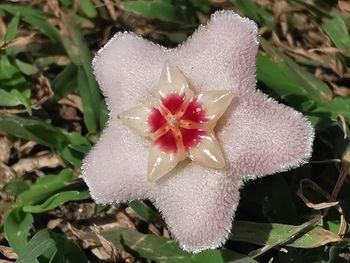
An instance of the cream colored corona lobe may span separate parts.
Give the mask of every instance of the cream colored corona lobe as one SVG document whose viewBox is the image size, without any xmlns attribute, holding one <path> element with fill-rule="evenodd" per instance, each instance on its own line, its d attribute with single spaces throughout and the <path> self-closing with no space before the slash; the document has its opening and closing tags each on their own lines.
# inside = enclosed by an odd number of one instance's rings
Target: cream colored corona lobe
<svg viewBox="0 0 350 263">
<path fill-rule="evenodd" d="M 162 70 L 158 84 L 155 91 L 155 98 L 148 98 L 143 102 L 136 106 L 119 114 L 120 121 L 141 136 L 147 137 L 153 141 L 152 145 L 149 152 L 147 172 L 149 181 L 154 182 L 163 177 L 176 167 L 177 164 L 187 158 L 198 164 L 211 168 L 219 169 L 225 167 L 225 160 L 221 150 L 220 144 L 216 138 L 213 130 L 217 122 L 224 113 L 231 102 L 234 96 L 233 92 L 228 90 L 217 90 L 200 93 L 196 95 L 190 88 L 183 73 L 174 65 L 167 61 Z M 153 130 L 150 121 L 150 116 L 153 111 L 160 116 L 157 120 L 161 123 L 157 130 Z M 169 107 L 170 104 L 171 96 L 175 97 L 175 101 L 176 107 Z M 189 142 L 194 145 L 189 147 Z M 202 118 L 197 117 L 201 114 Z M 175 150 L 170 149 L 172 146 Z M 177 102 L 181 99 L 180 103 Z"/>
</svg>

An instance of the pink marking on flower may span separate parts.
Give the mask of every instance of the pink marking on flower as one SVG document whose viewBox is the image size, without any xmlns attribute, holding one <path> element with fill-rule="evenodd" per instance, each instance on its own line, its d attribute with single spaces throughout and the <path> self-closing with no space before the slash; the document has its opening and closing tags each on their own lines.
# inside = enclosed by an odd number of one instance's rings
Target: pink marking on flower
<svg viewBox="0 0 350 263">
<path fill-rule="evenodd" d="M 167 108 L 173 115 L 179 110 L 179 108 L 184 101 L 185 100 L 185 96 L 181 96 L 176 94 L 170 94 L 170 95 L 163 99 L 162 102 L 163 106 Z"/>
<path fill-rule="evenodd" d="M 176 140 L 172 131 L 170 129 L 169 131 L 155 140 L 155 144 L 159 145 L 159 146 L 163 151 L 168 152 L 175 152 L 177 151 L 177 147 Z"/>
<path fill-rule="evenodd" d="M 196 98 L 191 101 L 187 106 L 186 103 L 186 99 L 185 95 L 171 94 L 162 99 L 162 106 L 165 110 L 154 108 L 151 112 L 148 119 L 150 130 L 154 135 L 154 142 L 165 152 L 176 152 L 181 148 L 187 151 L 196 146 L 201 140 L 201 136 L 206 134 L 205 130 L 200 129 L 202 124 L 206 121 L 205 111 L 202 105 L 198 102 Z"/>
<path fill-rule="evenodd" d="M 161 127 L 165 126 L 167 122 L 165 118 L 162 115 L 158 109 L 155 108 L 154 107 L 149 116 L 148 121 L 150 129 L 150 132 L 155 132 L 161 128 Z"/>
<path fill-rule="evenodd" d="M 205 112 L 203 106 L 195 99 L 194 98 L 188 106 L 187 109 L 183 115 L 182 118 L 184 120 L 189 120 L 200 123 L 203 122 L 207 122 Z"/>
<path fill-rule="evenodd" d="M 201 136 L 206 134 L 207 133 L 203 130 L 197 129 L 190 129 L 180 128 L 181 134 L 182 132 L 183 143 L 185 150 L 188 151 L 192 148 L 196 146 L 200 142 L 201 138 Z"/>
</svg>

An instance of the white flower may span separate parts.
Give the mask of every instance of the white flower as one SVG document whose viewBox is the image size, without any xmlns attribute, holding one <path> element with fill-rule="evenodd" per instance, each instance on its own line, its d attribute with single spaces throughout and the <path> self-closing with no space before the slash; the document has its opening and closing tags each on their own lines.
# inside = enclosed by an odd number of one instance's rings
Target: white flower
<svg viewBox="0 0 350 263">
<path fill-rule="evenodd" d="M 314 131 L 307 119 L 294 110 L 278 103 L 256 90 L 256 55 L 258 47 L 257 30 L 255 23 L 230 11 L 221 11 L 214 14 L 207 26 L 202 26 L 183 44 L 174 49 L 168 49 L 154 44 L 130 33 L 117 34 L 97 55 L 94 62 L 94 71 L 98 82 L 106 98 L 110 111 L 110 120 L 99 141 L 86 158 L 82 170 L 82 176 L 89 187 L 92 196 L 97 203 L 121 202 L 136 199 L 150 199 L 161 212 L 172 235 L 185 250 L 196 252 L 211 248 L 216 248 L 225 242 L 230 232 L 232 219 L 239 201 L 239 190 L 246 178 L 252 179 L 296 167 L 306 162 L 311 154 Z M 173 93 L 189 103 L 193 97 L 192 91 L 198 95 L 193 101 L 200 101 L 200 109 L 204 109 L 206 118 L 213 114 L 213 124 L 220 118 L 214 129 L 204 121 L 200 122 L 205 133 L 195 136 L 196 140 L 190 143 L 191 147 L 187 147 L 182 140 L 176 141 L 176 151 L 162 147 L 171 145 L 157 141 L 158 127 L 149 116 L 155 114 L 167 115 L 163 102 Z M 166 129 L 179 126 L 181 119 L 175 117 L 178 109 L 167 117 L 157 117 Z M 209 103 L 214 103 L 220 94 L 225 97 L 221 107 L 211 107 Z M 186 156 L 190 157 L 194 162 L 183 161 L 175 165 Z M 205 154 L 204 149 L 210 149 L 212 154 Z M 151 95 L 160 99 L 150 100 Z M 144 137 L 135 134 L 134 129 Z M 230 104 L 232 93 L 235 97 Z"/>
</svg>

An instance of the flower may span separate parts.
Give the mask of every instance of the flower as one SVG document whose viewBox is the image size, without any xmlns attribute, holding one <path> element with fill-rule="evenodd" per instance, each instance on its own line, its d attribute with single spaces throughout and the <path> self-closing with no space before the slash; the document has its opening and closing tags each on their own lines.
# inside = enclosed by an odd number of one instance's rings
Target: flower
<svg viewBox="0 0 350 263">
<path fill-rule="evenodd" d="M 156 93 L 156 97 L 147 98 L 143 103 L 119 114 L 121 121 L 141 136 L 148 137 L 153 141 L 149 155 L 148 164 L 148 179 L 152 182 L 161 178 L 175 168 L 178 163 L 188 157 L 193 161 L 199 164 L 212 168 L 223 168 L 225 164 L 224 158 L 213 130 L 218 120 L 224 113 L 233 98 L 233 92 L 230 90 L 222 90 L 206 91 L 195 96 L 190 87 L 185 77 L 177 67 L 166 61 L 161 74 Z"/>
<path fill-rule="evenodd" d="M 256 55 L 258 47 L 257 28 L 255 23 L 230 11 L 219 11 L 212 15 L 210 22 L 205 26 L 201 26 L 185 43 L 173 49 L 168 49 L 145 40 L 131 33 L 120 33 L 114 36 L 105 47 L 100 50 L 94 60 L 94 73 L 106 99 L 110 112 L 109 122 L 97 143 L 85 159 L 82 169 L 82 177 L 89 187 L 91 195 L 96 202 L 105 204 L 140 199 L 150 199 L 161 212 L 173 238 L 177 240 L 184 250 L 195 252 L 218 247 L 226 241 L 230 233 L 231 225 L 240 196 L 239 191 L 245 180 L 283 171 L 296 167 L 306 162 L 311 154 L 314 131 L 307 119 L 300 113 L 271 99 L 256 89 Z M 156 120 L 173 124 L 171 120 L 160 117 L 153 122 L 151 116 L 158 114 L 150 96 L 156 97 L 155 92 L 165 64 L 167 69 L 173 66 L 183 74 L 191 90 L 196 94 L 228 90 L 233 92 L 234 98 L 214 128 L 225 162 L 224 168 L 209 168 L 195 162 L 182 161 L 162 178 L 154 181 L 148 180 L 147 173 L 149 149 L 153 145 L 153 141 L 140 136 L 125 125 L 132 126 L 123 116 L 129 109 L 142 103 L 147 106 L 144 127 L 133 127 L 141 133 L 147 129 L 152 133 L 157 127 Z M 194 142 L 195 148 L 201 144 Z"/>
</svg>

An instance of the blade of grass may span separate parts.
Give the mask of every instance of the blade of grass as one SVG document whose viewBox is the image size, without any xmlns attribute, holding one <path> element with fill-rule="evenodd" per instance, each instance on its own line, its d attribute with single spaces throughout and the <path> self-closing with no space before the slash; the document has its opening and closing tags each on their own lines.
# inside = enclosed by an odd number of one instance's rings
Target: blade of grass
<svg viewBox="0 0 350 263">
<path fill-rule="evenodd" d="M 30 227 L 34 221 L 32 215 L 24 212 L 22 210 L 20 207 L 15 207 L 7 216 L 4 225 L 4 231 L 7 239 L 10 245 L 17 253 L 23 250 L 27 243 L 29 231 Z"/>
<path fill-rule="evenodd" d="M 68 185 L 73 183 L 75 178 L 73 176 L 72 169 L 64 169 L 58 174 L 50 174 L 39 178 L 34 184 L 29 187 L 29 189 L 23 192 L 18 196 L 16 204 L 20 206 L 33 205 L 53 195 L 58 191 L 62 189 Z"/>
<path fill-rule="evenodd" d="M 100 112 L 108 112 L 105 104 L 103 100 L 99 91 L 97 83 L 93 75 L 91 64 L 92 58 L 91 53 L 86 44 L 81 33 L 76 25 L 73 14 L 63 16 L 63 20 L 67 26 L 70 32 L 72 42 L 75 52 L 77 52 L 76 57 L 80 58 L 79 59 L 78 70 L 77 74 L 79 90 L 81 95 L 84 109 L 84 119 L 88 129 L 90 133 L 95 133 L 101 130 L 103 127 L 100 126 Z"/>
<path fill-rule="evenodd" d="M 80 0 L 80 7 L 84 14 L 90 18 L 93 18 L 97 16 L 97 11 L 92 1 L 90 0 Z"/>
<path fill-rule="evenodd" d="M 331 89 L 323 82 L 315 77 L 305 69 L 301 67 L 290 58 L 275 48 L 266 40 L 262 38 L 260 41 L 265 53 L 259 53 L 257 62 L 258 72 L 258 79 L 263 82 L 272 89 L 280 96 L 284 98 L 290 95 L 298 95 L 304 97 L 304 100 L 310 100 L 315 103 L 322 105 L 328 104 L 332 99 L 333 95 Z M 294 104 L 293 97 L 290 102 Z"/>
<path fill-rule="evenodd" d="M 233 0 L 234 4 L 242 10 L 243 10 L 246 15 L 255 21 L 261 26 L 265 26 L 266 27 L 270 30 L 272 30 L 274 26 L 274 16 L 269 12 L 265 9 L 258 5 L 255 1 L 251 0 Z"/>
<path fill-rule="evenodd" d="M 192 24 L 196 21 L 194 12 L 190 12 L 186 6 L 182 6 L 174 2 L 162 0 L 153 0 L 149 1 L 141 0 L 128 0 L 123 3 L 123 8 L 128 11 L 153 19 L 158 19 L 162 21 L 170 22 L 180 24 Z"/>
<path fill-rule="evenodd" d="M 6 41 L 10 41 L 14 39 L 16 37 L 17 31 L 18 26 L 20 18 L 20 14 L 18 13 L 16 13 L 16 14 L 8 25 L 7 30 L 4 36 L 4 40 Z"/>
<path fill-rule="evenodd" d="M 350 49 L 350 37 L 348 29 L 343 19 L 338 15 L 337 15 L 333 17 L 333 18 L 325 20 L 322 26 L 323 28 L 327 34 L 331 39 L 335 46 L 340 49 Z"/>
<path fill-rule="evenodd" d="M 90 195 L 88 191 L 78 192 L 80 191 L 65 191 L 57 193 L 56 194 L 46 199 L 42 204 L 34 205 L 28 205 L 23 207 L 23 211 L 29 213 L 41 213 L 46 212 L 52 210 L 61 205 L 69 201 L 78 201 L 88 199 L 90 198 Z"/>
<path fill-rule="evenodd" d="M 0 115 L 0 130 L 10 135 L 27 140 L 31 140 L 48 147 L 58 152 L 62 158 L 76 167 L 80 167 L 81 162 L 86 152 L 82 154 L 75 149 L 81 148 L 90 149 L 90 144 L 86 138 L 76 133 L 68 133 L 45 122 L 32 118 L 33 119 L 28 119 L 16 116 L 8 116 Z"/>
</svg>

